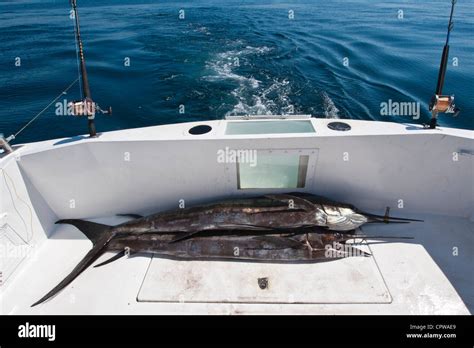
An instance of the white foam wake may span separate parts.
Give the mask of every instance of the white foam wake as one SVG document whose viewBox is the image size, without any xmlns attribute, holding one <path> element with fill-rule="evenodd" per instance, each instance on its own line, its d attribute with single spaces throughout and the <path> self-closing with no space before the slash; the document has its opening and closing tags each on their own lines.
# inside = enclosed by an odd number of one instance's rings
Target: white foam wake
<svg viewBox="0 0 474 348">
<path fill-rule="evenodd" d="M 236 49 L 230 50 L 220 53 L 212 60 L 207 62 L 207 68 L 211 70 L 213 74 L 204 78 L 210 81 L 235 81 L 238 85 L 230 94 L 236 99 L 236 103 L 231 110 L 226 113 L 226 116 L 231 115 L 255 115 L 286 114 L 294 112 L 289 96 L 291 90 L 289 81 L 285 79 L 281 80 L 275 79 L 267 75 L 261 76 L 262 80 L 258 79 L 253 76 L 243 76 L 238 73 L 240 66 L 252 66 L 252 59 L 258 55 L 264 55 L 271 51 L 271 48 L 265 46 L 259 47 L 247 46 L 241 49 Z"/>
<path fill-rule="evenodd" d="M 338 119 L 340 118 L 339 114 L 339 110 L 334 103 L 332 99 L 328 96 L 326 92 L 322 92 L 323 105 L 325 118 L 330 119 Z"/>
</svg>

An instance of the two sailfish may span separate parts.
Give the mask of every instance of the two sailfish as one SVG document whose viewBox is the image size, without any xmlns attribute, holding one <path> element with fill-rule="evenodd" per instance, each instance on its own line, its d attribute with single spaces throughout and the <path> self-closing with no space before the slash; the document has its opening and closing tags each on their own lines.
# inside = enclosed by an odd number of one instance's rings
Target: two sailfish
<svg viewBox="0 0 474 348">
<path fill-rule="evenodd" d="M 134 253 L 152 253 L 159 256 L 181 259 L 231 260 L 241 260 L 267 262 L 316 262 L 327 261 L 349 256 L 371 256 L 345 243 L 349 239 L 356 237 L 355 230 L 366 223 L 406 223 L 419 220 L 381 216 L 363 212 L 351 205 L 332 201 L 323 197 L 301 193 L 292 193 L 231 200 L 153 214 L 145 217 L 132 214 L 133 220 L 114 226 L 105 225 L 78 219 L 66 219 L 57 221 L 58 224 L 71 224 L 85 234 L 93 243 L 93 247 L 70 273 L 55 287 L 32 306 L 39 304 L 52 297 L 69 284 L 82 272 L 91 265 L 106 251 L 119 251 L 114 257 L 95 266 L 97 267 L 112 262 L 125 255 L 125 250 Z M 328 258 L 328 247 L 334 249 Z"/>
</svg>

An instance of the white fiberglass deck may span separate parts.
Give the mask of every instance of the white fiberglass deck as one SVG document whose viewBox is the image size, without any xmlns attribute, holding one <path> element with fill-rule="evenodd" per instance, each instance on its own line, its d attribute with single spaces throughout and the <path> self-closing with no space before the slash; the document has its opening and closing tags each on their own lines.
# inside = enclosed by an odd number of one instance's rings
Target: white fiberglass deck
<svg viewBox="0 0 474 348">
<path fill-rule="evenodd" d="M 204 122 L 214 129 L 207 134 L 192 137 L 186 132 L 194 123 L 105 133 L 97 139 L 77 138 L 28 144 L 0 160 L 0 219 L 2 255 L 1 313 L 9 314 L 162 313 L 349 314 L 466 314 L 474 310 L 474 287 L 471 274 L 474 262 L 473 181 L 473 149 L 472 132 L 452 129 L 421 130 L 413 126 L 377 122 L 347 121 L 353 128 L 348 132 L 338 132 L 327 129 L 328 120 L 311 119 L 315 132 L 290 134 L 225 135 L 226 121 Z M 422 223 L 365 226 L 361 233 L 380 236 L 408 236 L 414 239 L 366 239 L 373 257 L 362 260 L 356 258 L 311 265 L 277 265 L 192 261 L 175 261 L 142 255 L 122 259 L 100 268 L 89 267 L 70 285 L 49 301 L 34 308 L 29 306 L 64 278 L 91 247 L 91 242 L 73 226 L 53 224 L 59 218 L 82 218 L 114 225 L 125 220 L 116 213 L 150 213 L 175 207 L 182 198 L 189 205 L 224 197 L 244 195 L 238 189 L 230 165 L 216 163 L 216 150 L 226 147 L 235 148 L 255 148 L 269 150 L 316 150 L 315 169 L 307 174 L 313 176 L 301 190 L 352 203 L 364 210 L 380 214 L 390 205 L 392 215 L 424 219 Z M 269 277 L 269 288 L 263 291 L 257 287 L 257 277 Z M 260 194 L 261 190 L 248 190 L 245 195 Z M 349 154 L 350 161 L 343 161 L 344 152 Z M 112 256 L 107 252 L 98 262 Z M 460 154 L 454 162 L 453 153 Z"/>
</svg>

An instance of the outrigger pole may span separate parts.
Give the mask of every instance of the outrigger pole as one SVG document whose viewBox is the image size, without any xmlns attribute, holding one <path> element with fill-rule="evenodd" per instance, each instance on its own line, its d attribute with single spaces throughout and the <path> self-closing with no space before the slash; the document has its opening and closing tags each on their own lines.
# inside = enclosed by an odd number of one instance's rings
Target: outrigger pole
<svg viewBox="0 0 474 348">
<path fill-rule="evenodd" d="M 454 96 L 442 95 L 442 91 L 444 83 L 447 67 L 449 52 L 449 45 L 450 33 L 453 28 L 453 21 L 452 21 L 454 9 L 454 5 L 456 4 L 457 0 L 452 0 L 452 4 L 448 26 L 446 42 L 444 46 L 441 60 L 440 65 L 437 84 L 435 95 L 431 99 L 429 106 L 432 116 L 429 126 L 430 129 L 435 129 L 437 125 L 437 117 L 438 113 L 453 113 L 456 117 L 460 110 L 454 106 Z"/>
<path fill-rule="evenodd" d="M 86 67 L 83 46 L 82 40 L 80 34 L 80 26 L 76 0 L 70 0 L 72 6 L 74 18 L 76 40 L 77 46 L 80 71 L 80 77 L 82 84 L 82 94 L 81 96 L 82 100 L 69 103 L 74 116 L 88 116 L 88 125 L 90 137 L 96 137 L 96 131 L 94 119 L 95 119 L 95 112 L 99 111 L 106 114 L 111 114 L 111 108 L 107 111 L 101 109 L 93 100 L 91 95 L 88 77 Z"/>
</svg>

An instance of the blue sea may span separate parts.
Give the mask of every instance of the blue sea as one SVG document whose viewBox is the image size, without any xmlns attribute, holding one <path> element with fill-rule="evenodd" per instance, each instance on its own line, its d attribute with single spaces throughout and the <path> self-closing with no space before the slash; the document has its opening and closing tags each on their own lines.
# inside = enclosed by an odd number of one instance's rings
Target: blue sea
<svg viewBox="0 0 474 348">
<path fill-rule="evenodd" d="M 421 123 L 429 121 L 428 103 L 435 90 L 440 59 L 445 40 L 451 0 L 375 1 L 364 0 L 334 1 L 260 1 L 212 0 L 176 2 L 168 1 L 110 0 L 106 1 L 78 0 L 82 36 L 93 99 L 104 109 L 112 105 L 113 116 L 96 116 L 98 132 L 198 120 L 223 119 L 226 115 L 308 113 L 315 117 Z M 69 16 L 69 1 L 0 1 L 0 133 L 8 135 L 18 130 L 78 77 L 73 24 Z M 453 94 L 461 113 L 456 117 L 440 116 L 439 123 L 443 126 L 474 129 L 474 0 L 459 0 L 455 9 L 449 62 L 444 93 Z M 68 116 L 58 116 L 54 105 L 20 134 L 16 142 L 21 143 L 87 133 L 87 120 Z M 381 103 L 396 102 L 420 102 L 420 117 L 381 115 Z M 59 101 L 79 99 L 80 92 L 77 84 Z"/>
</svg>

